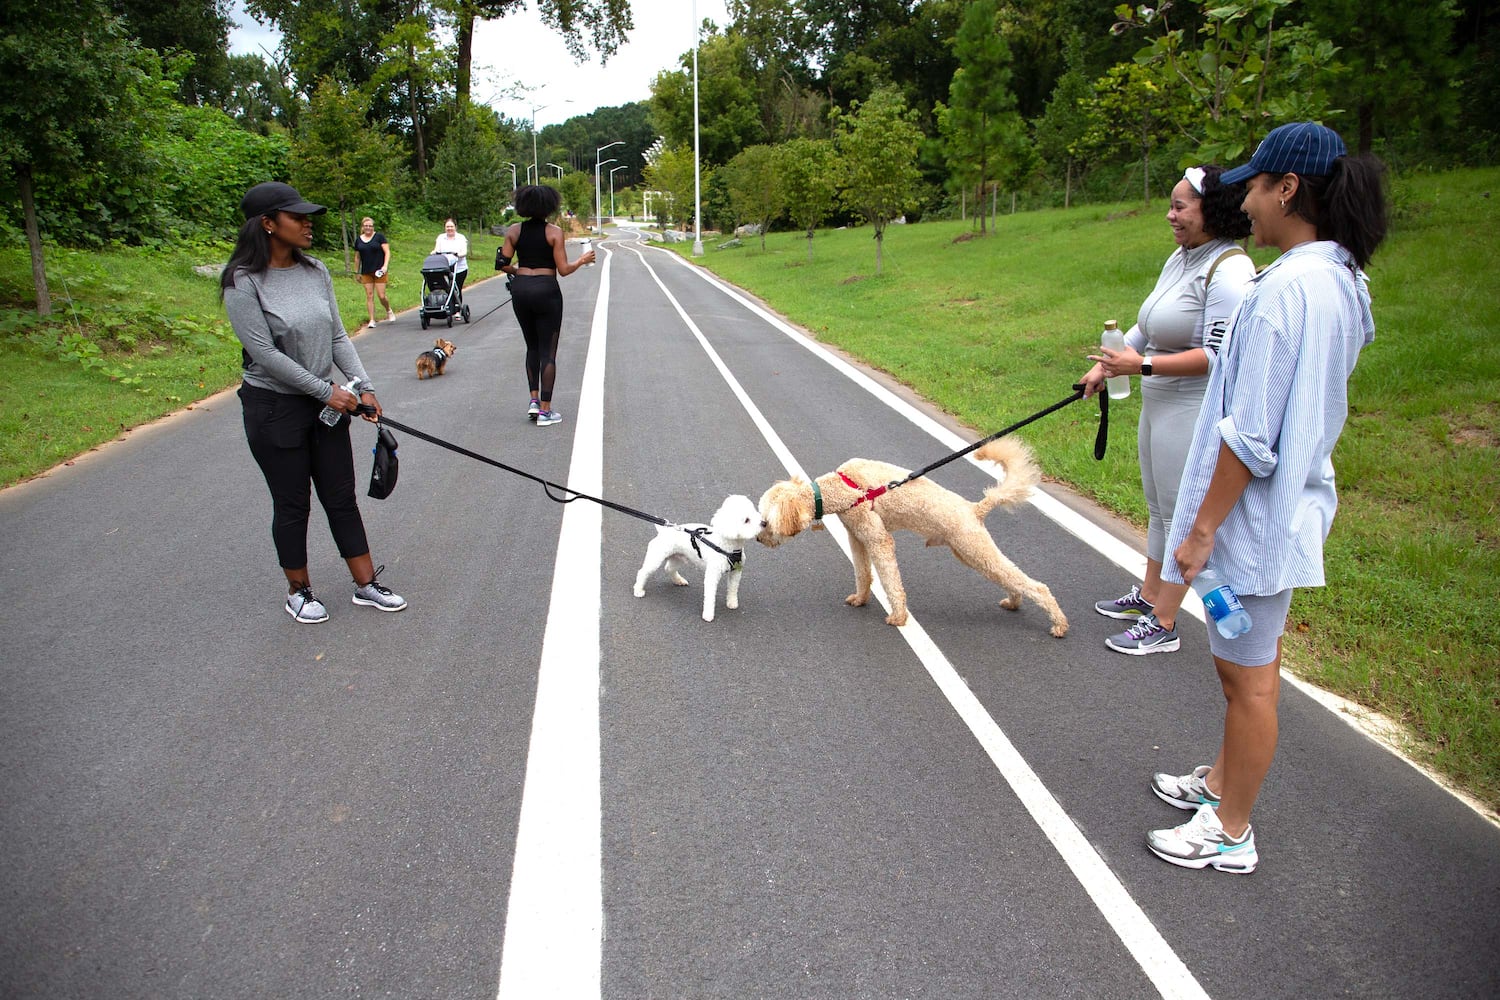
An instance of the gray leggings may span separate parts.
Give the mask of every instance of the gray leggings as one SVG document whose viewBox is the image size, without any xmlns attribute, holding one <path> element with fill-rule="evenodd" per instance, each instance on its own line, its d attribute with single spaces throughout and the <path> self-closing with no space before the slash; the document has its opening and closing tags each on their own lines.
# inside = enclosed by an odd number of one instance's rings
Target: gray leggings
<svg viewBox="0 0 1500 1000">
<path fill-rule="evenodd" d="M 1138 450 L 1143 490 L 1149 513 L 1147 555 L 1153 561 L 1164 562 L 1166 540 L 1170 532 L 1185 462 L 1204 394 L 1201 386 L 1193 391 L 1153 390 L 1143 387 L 1141 416 L 1138 427 Z"/>
</svg>

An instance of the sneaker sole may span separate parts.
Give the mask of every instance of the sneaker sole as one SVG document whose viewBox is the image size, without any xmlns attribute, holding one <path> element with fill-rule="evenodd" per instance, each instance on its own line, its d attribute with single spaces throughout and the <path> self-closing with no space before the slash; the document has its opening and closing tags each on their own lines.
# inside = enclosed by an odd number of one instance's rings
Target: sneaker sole
<svg viewBox="0 0 1500 1000">
<path fill-rule="evenodd" d="M 1146 612 L 1136 611 L 1122 612 L 1118 611 L 1106 610 L 1095 604 L 1095 611 L 1100 614 L 1106 617 L 1118 620 L 1136 620 L 1143 616 Z"/>
<path fill-rule="evenodd" d="M 1169 640 L 1148 646 L 1128 647 L 1116 645 L 1108 637 L 1104 643 L 1109 649 L 1128 655 L 1145 655 L 1158 652 L 1168 652 L 1177 651 L 1180 647 L 1180 639 Z"/>
<path fill-rule="evenodd" d="M 1160 851 L 1148 842 L 1148 849 L 1156 856 L 1162 860 L 1181 867 L 1197 870 L 1209 867 L 1231 874 L 1248 874 L 1253 873 L 1258 863 L 1258 858 L 1248 864 L 1234 860 L 1232 856 L 1221 856 L 1205 858 L 1185 859 Z"/>
<path fill-rule="evenodd" d="M 1203 805 L 1208 805 L 1216 809 L 1220 806 L 1218 801 L 1192 802 L 1169 796 L 1163 792 L 1153 784 L 1150 789 L 1161 800 L 1179 809 L 1195 811 Z"/>
<path fill-rule="evenodd" d="M 394 613 L 404 610 L 407 606 L 407 602 L 403 602 L 400 606 L 392 607 L 388 607 L 374 601 L 367 600 L 354 596 L 352 600 L 353 605 L 374 607 L 381 611 Z"/>
<path fill-rule="evenodd" d="M 321 617 L 313 618 L 301 616 L 299 612 L 295 612 L 288 606 L 284 605 L 284 609 L 293 618 L 295 622 L 303 624 L 313 624 L 325 622 L 330 618 L 326 613 Z"/>
</svg>

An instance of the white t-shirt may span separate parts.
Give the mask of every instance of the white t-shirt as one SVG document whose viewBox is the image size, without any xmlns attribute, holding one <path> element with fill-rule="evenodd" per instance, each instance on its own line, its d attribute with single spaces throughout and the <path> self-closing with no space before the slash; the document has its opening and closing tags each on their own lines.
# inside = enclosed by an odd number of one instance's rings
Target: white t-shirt
<svg viewBox="0 0 1500 1000">
<path fill-rule="evenodd" d="M 467 272 L 467 263 L 468 243 L 466 237 L 462 234 L 456 234 L 451 237 L 445 233 L 437 237 L 433 253 L 450 254 L 456 256 L 455 273 Z"/>
</svg>

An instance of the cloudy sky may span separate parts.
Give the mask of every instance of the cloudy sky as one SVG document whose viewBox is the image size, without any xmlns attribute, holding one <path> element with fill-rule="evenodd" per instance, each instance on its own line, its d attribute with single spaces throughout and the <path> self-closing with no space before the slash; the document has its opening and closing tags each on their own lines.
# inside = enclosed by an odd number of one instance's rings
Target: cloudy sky
<svg viewBox="0 0 1500 1000">
<path fill-rule="evenodd" d="M 632 7 L 635 26 L 628 40 L 606 66 L 600 66 L 597 56 L 581 65 L 575 63 L 558 36 L 542 25 L 533 1 L 526 10 L 500 20 L 480 24 L 475 32 L 473 98 L 516 120 L 530 119 L 535 104 L 538 126 L 554 124 L 601 107 L 616 106 L 648 98 L 652 79 L 662 70 L 674 68 L 678 56 L 693 46 L 694 6 L 699 20 L 707 18 L 722 26 L 728 21 L 724 0 L 634 0 Z M 280 35 L 255 23 L 237 2 L 231 16 L 241 27 L 231 33 L 229 51 L 257 53 L 275 49 Z"/>
</svg>

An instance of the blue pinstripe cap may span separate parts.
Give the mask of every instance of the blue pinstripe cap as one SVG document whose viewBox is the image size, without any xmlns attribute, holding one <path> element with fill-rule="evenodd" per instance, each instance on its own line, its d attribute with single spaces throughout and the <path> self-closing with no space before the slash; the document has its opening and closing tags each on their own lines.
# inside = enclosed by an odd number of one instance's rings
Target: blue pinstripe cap
<svg viewBox="0 0 1500 1000">
<path fill-rule="evenodd" d="M 1331 173 L 1334 161 L 1347 153 L 1346 145 L 1336 132 L 1317 123 L 1301 122 L 1286 124 L 1273 129 L 1257 147 L 1248 164 L 1224 172 L 1218 180 L 1222 185 L 1240 183 L 1261 173 L 1293 173 L 1305 176 L 1325 176 Z"/>
</svg>

